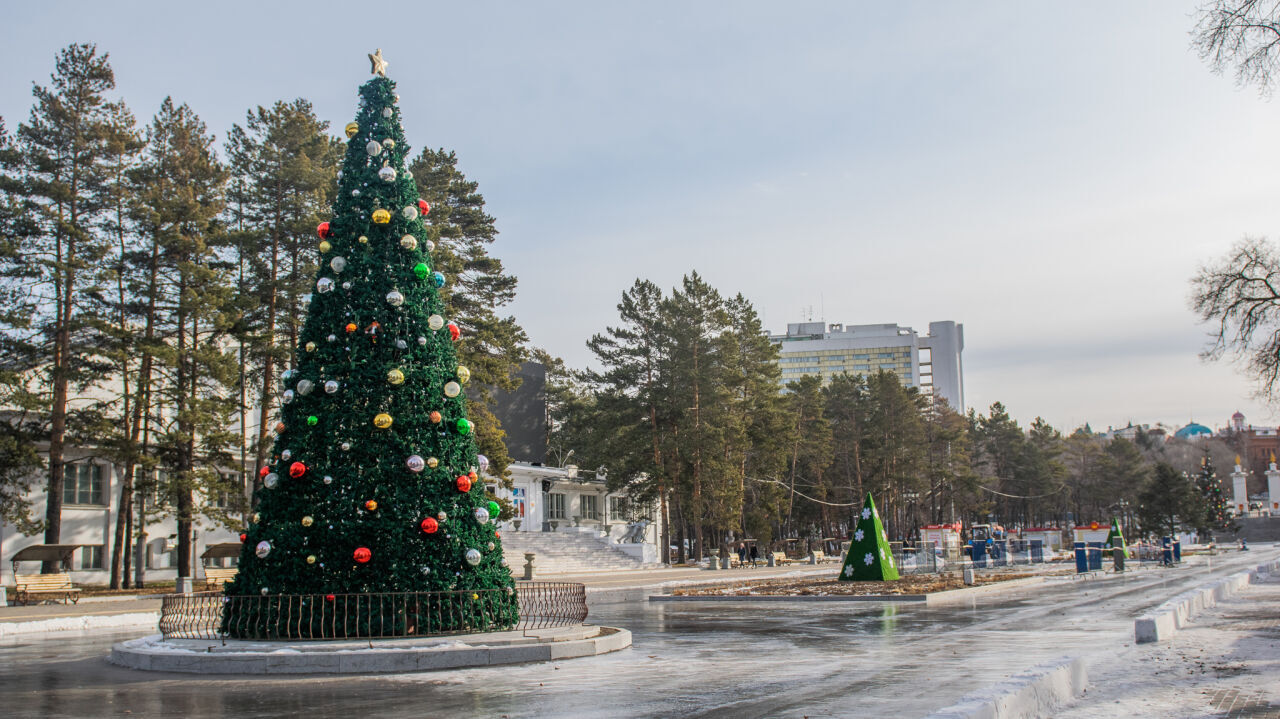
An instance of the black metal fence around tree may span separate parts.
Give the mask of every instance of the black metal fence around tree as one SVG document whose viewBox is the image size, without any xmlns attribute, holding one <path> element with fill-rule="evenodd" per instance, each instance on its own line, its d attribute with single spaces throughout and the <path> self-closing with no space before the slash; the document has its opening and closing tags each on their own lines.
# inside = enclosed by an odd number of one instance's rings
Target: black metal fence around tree
<svg viewBox="0 0 1280 719">
<path fill-rule="evenodd" d="M 227 596 L 220 592 L 166 595 L 163 599 L 159 627 L 165 638 L 280 640 L 315 640 L 361 638 L 399 638 L 513 630 L 532 630 L 581 624 L 587 616 L 585 585 L 577 583 L 545 582 L 519 582 L 512 588 L 434 592 L 242 596 Z"/>
</svg>

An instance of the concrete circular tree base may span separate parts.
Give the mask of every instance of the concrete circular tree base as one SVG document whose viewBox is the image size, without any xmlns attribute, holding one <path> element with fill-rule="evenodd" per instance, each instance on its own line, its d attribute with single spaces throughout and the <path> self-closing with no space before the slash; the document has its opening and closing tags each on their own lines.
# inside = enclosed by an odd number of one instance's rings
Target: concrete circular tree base
<svg viewBox="0 0 1280 719">
<path fill-rule="evenodd" d="M 132 669 L 205 674 L 344 674 L 412 672 L 565 659 L 597 655 L 624 649 L 631 645 L 631 633 L 625 629 L 583 625 L 565 628 L 461 635 L 434 638 L 278 642 L 231 640 L 164 639 L 160 634 L 114 644 L 108 661 Z"/>
</svg>

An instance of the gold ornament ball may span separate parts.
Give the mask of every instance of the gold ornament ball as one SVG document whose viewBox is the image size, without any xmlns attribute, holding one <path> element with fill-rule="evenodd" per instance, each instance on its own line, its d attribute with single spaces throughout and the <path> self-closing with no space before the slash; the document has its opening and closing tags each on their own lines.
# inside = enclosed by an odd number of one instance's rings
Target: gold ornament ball
<svg viewBox="0 0 1280 719">
<path fill-rule="evenodd" d="M 401 385 L 405 379 L 403 372 L 399 369 L 393 369 L 388 372 L 387 377 L 388 382 L 393 385 Z"/>
<path fill-rule="evenodd" d="M 317 559 L 315 555 L 308 555 L 306 559 L 307 563 L 309 564 L 313 564 L 315 563 Z"/>
<path fill-rule="evenodd" d="M 350 122 L 345 127 L 345 134 L 349 139 L 354 137 L 359 131 L 359 125 L 354 122 Z"/>
<path fill-rule="evenodd" d="M 459 366 L 456 371 L 456 375 L 459 381 L 464 384 L 469 381 L 471 374 L 468 368 L 464 366 Z"/>
<path fill-rule="evenodd" d="M 456 382 L 450 381 L 444 385 L 443 391 L 446 397 L 452 398 L 457 396 L 460 392 L 460 385 Z"/>
<path fill-rule="evenodd" d="M 385 209 L 379 209 L 373 211 L 372 218 L 373 222 L 377 224 L 387 224 L 390 220 L 390 213 Z"/>
<path fill-rule="evenodd" d="M 393 421 L 392 417 L 386 413 L 380 413 L 374 417 L 374 424 L 377 428 L 386 429 L 392 425 Z"/>
<path fill-rule="evenodd" d="M 428 467 L 433 468 L 437 467 L 439 463 L 438 459 L 435 457 L 429 457 L 426 462 Z"/>
<path fill-rule="evenodd" d="M 411 235 L 407 234 L 400 239 L 400 244 L 402 248 L 411 251 L 417 248 L 418 244 L 416 238 Z"/>
<path fill-rule="evenodd" d="M 327 253 L 332 247 L 331 243 L 326 240 L 322 240 L 319 244 L 319 251 L 322 253 Z"/>
<path fill-rule="evenodd" d="M 256 513 L 255 513 L 252 518 L 252 522 L 255 524 L 259 523 L 260 519 L 260 514 Z"/>
<path fill-rule="evenodd" d="M 362 235 L 358 238 L 358 242 L 362 244 L 366 244 L 369 242 L 369 238 L 366 236 Z"/>
<path fill-rule="evenodd" d="M 314 352 L 316 349 L 316 344 L 313 342 L 307 342 L 304 349 L 308 352 Z"/>
<path fill-rule="evenodd" d="M 301 521 L 302 526 L 307 527 L 312 526 L 313 522 L 313 518 L 309 516 L 304 516 Z"/>
</svg>

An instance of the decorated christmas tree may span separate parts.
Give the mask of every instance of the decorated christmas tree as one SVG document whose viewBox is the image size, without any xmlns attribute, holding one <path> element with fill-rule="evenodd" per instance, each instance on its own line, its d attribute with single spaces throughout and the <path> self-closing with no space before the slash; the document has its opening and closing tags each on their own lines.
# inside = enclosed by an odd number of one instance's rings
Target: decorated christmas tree
<svg viewBox="0 0 1280 719">
<path fill-rule="evenodd" d="M 1130 556 L 1117 518 L 1113 517 L 1109 533 L 1103 545 L 1105 549 L 1120 548 L 1126 557 Z"/>
<path fill-rule="evenodd" d="M 1215 470 L 1207 445 L 1202 458 L 1200 471 L 1196 476 L 1196 484 L 1202 498 L 1204 516 L 1197 529 L 1206 536 L 1203 541 L 1209 541 L 1215 531 L 1234 531 L 1235 527 L 1230 511 L 1230 503 Z"/>
<path fill-rule="evenodd" d="M 849 549 L 839 576 L 841 581 L 891 581 L 899 578 L 884 529 L 870 493 L 868 493 L 852 534 Z"/>
<path fill-rule="evenodd" d="M 463 391 L 470 373 L 456 361 L 455 344 L 466 340 L 447 316 L 438 291 L 449 279 L 431 267 L 434 233 L 405 162 L 409 150 L 402 129 L 395 83 L 386 78 L 380 50 L 370 57 L 375 77 L 360 88 L 358 115 L 345 129 L 348 143 L 331 220 L 318 226 L 320 263 L 293 370 L 283 373 L 282 410 L 254 515 L 245 533 L 238 575 L 228 586 L 223 628 L 234 636 L 315 636 L 319 630 L 340 636 L 406 635 L 508 628 L 518 620 L 517 600 L 495 526 L 499 506 L 486 498 L 478 473 L 486 470 L 486 459 L 476 451 Z M 291 619 L 270 620 L 270 612 L 289 603 L 299 606 Z M 346 629 L 324 628 L 345 621 Z"/>
</svg>

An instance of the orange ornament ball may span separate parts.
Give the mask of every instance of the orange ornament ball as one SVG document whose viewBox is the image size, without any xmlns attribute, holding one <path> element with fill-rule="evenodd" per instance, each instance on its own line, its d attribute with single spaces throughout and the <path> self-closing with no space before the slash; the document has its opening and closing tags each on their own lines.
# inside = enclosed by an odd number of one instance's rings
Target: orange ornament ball
<svg viewBox="0 0 1280 719">
<path fill-rule="evenodd" d="M 441 414 L 437 411 L 432 411 L 429 416 L 431 423 L 439 424 L 442 420 Z"/>
<path fill-rule="evenodd" d="M 365 508 L 369 511 L 376 511 L 378 507 L 378 503 L 374 500 L 369 500 L 365 502 Z"/>
</svg>

